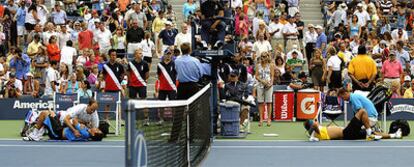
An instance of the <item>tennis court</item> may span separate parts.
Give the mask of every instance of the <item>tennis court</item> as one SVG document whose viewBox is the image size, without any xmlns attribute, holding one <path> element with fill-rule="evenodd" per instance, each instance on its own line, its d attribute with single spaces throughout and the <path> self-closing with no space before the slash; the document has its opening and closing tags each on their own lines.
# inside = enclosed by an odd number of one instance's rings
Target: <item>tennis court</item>
<svg viewBox="0 0 414 167">
<path fill-rule="evenodd" d="M 227 167 L 232 166 L 287 166 L 291 167 L 300 166 L 315 166 L 322 167 L 327 166 L 334 167 L 367 166 L 372 165 L 376 167 L 381 166 L 387 167 L 412 166 L 414 159 L 411 158 L 414 153 L 414 141 L 387 140 L 377 141 L 331 141 L 317 142 L 295 141 L 264 141 L 230 140 L 215 140 L 206 159 L 201 164 L 201 166 Z M 101 166 L 105 167 L 124 166 L 125 153 L 123 141 L 85 142 L 25 142 L 17 140 L 0 140 L 0 158 L 1 166 L 15 167 L 28 166 L 75 166 L 82 167 Z"/>
</svg>

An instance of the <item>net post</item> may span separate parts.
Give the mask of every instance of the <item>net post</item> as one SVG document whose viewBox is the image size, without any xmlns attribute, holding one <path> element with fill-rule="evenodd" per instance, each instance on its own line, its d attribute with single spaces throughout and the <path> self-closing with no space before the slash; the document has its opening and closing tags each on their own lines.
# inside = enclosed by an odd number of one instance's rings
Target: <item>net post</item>
<svg viewBox="0 0 414 167">
<path fill-rule="evenodd" d="M 348 102 L 346 101 L 344 101 L 344 127 L 348 126 L 347 125 L 347 107 L 348 109 L 347 105 L 348 107 Z"/>
<path fill-rule="evenodd" d="M 187 135 L 186 134 L 187 146 L 187 166 L 190 167 L 191 167 L 191 161 L 190 152 L 191 154 L 190 147 L 190 118 L 189 113 L 190 115 L 189 110 L 189 105 L 188 103 L 185 109 L 186 117 L 186 127 L 187 127 L 186 131 Z"/>
<path fill-rule="evenodd" d="M 136 125 L 136 121 L 135 117 L 136 117 L 134 106 L 131 102 L 129 100 L 126 112 L 126 120 L 125 141 L 126 146 L 125 149 L 126 159 L 125 166 L 128 167 L 133 167 L 137 166 L 136 161 L 137 156 L 136 155 L 136 151 L 134 150 L 135 146 L 133 146 L 133 144 L 135 140 L 136 129 L 135 129 L 134 125 Z"/>
<path fill-rule="evenodd" d="M 387 114 L 386 113 L 386 109 L 387 103 L 384 103 L 383 112 L 382 117 L 383 115 L 382 119 L 383 127 L 382 128 L 385 133 L 387 133 L 387 127 L 385 126 L 387 126 L 386 122 L 386 118 Z"/>
</svg>

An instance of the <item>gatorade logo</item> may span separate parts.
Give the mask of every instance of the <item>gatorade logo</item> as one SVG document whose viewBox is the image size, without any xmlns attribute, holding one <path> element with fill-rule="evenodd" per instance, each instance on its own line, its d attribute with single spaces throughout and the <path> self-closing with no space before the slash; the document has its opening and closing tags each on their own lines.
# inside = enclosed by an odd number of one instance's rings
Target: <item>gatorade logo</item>
<svg viewBox="0 0 414 167">
<path fill-rule="evenodd" d="M 146 167 L 148 166 L 147 159 L 147 149 L 146 142 L 144 137 L 143 132 L 138 132 L 137 136 L 136 137 L 135 146 L 135 150 L 137 153 L 137 163 L 136 163 L 138 167 Z"/>
<path fill-rule="evenodd" d="M 315 105 L 315 98 L 313 97 L 307 97 L 303 99 L 302 99 L 301 103 L 300 107 L 301 105 L 301 110 L 302 110 L 304 114 L 311 114 L 315 113 L 316 108 Z"/>
</svg>

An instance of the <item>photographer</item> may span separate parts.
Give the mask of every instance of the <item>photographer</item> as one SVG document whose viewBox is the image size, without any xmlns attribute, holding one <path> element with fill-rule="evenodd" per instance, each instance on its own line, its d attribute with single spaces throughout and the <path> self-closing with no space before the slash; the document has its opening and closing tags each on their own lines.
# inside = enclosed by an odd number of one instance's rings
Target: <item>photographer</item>
<svg viewBox="0 0 414 167">
<path fill-rule="evenodd" d="M 1 94 L 6 98 L 17 98 L 21 96 L 22 94 L 23 87 L 22 85 L 22 81 L 18 79 L 16 79 L 16 74 L 12 72 L 12 73 L 9 74 L 9 78 L 7 82 L 4 84 L 4 88 L 0 93 Z"/>
<path fill-rule="evenodd" d="M 16 71 L 16 75 L 17 79 L 21 80 L 25 79 L 24 76 L 27 72 L 29 72 L 31 61 L 31 60 L 26 54 L 22 54 L 22 51 L 18 48 L 15 49 L 16 54 L 10 61 L 10 68 L 14 68 Z"/>
<path fill-rule="evenodd" d="M 223 41 L 225 36 L 225 26 L 226 26 L 223 20 L 217 17 L 224 17 L 224 9 L 223 5 L 218 1 L 220 0 L 205 0 L 205 1 L 201 3 L 201 14 L 202 12 L 201 25 L 202 25 L 201 34 L 202 40 L 206 41 L 209 44 L 213 45 L 219 40 Z"/>
</svg>

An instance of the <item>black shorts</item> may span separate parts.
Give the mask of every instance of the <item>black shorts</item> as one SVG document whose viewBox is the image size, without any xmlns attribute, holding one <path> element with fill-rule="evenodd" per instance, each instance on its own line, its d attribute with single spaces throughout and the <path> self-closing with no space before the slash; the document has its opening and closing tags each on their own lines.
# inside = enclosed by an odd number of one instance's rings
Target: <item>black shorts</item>
<svg viewBox="0 0 414 167">
<path fill-rule="evenodd" d="M 129 89 L 129 97 L 132 99 L 136 99 L 137 97 L 137 93 L 140 99 L 145 99 L 147 96 L 147 91 L 146 86 L 138 87 L 134 87 L 130 86 Z"/>
<path fill-rule="evenodd" d="M 50 139 L 59 140 L 63 139 L 62 138 L 62 133 L 64 128 L 60 123 L 59 118 L 57 116 L 51 117 L 53 116 L 49 116 L 51 126 L 46 126 L 48 130 L 48 135 Z"/>
<path fill-rule="evenodd" d="M 34 24 L 26 23 L 25 24 L 25 28 L 28 33 L 29 33 L 33 30 L 34 30 L 35 25 Z"/>
<path fill-rule="evenodd" d="M 152 64 L 152 57 L 146 57 L 144 56 L 143 58 L 146 62 L 150 64 L 151 62 Z"/>
<path fill-rule="evenodd" d="M 365 139 L 366 137 L 366 130 L 361 128 L 363 125 L 362 121 L 361 121 L 355 117 L 354 117 L 348 125 L 343 131 L 343 136 L 344 140 L 352 140 Z"/>
<path fill-rule="evenodd" d="M 171 91 L 163 90 L 159 90 L 158 99 L 161 100 L 166 100 L 168 96 L 169 101 L 170 100 L 175 100 L 176 98 L 176 91 L 172 90 Z"/>
</svg>

